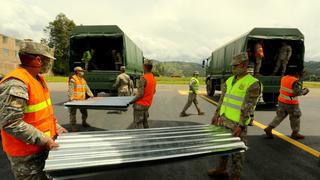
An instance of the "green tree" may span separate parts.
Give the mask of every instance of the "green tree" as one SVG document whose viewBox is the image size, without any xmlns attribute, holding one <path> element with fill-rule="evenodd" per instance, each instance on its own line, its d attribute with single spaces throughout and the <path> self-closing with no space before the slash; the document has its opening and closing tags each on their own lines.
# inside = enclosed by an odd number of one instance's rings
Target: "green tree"
<svg viewBox="0 0 320 180">
<path fill-rule="evenodd" d="M 50 22 L 48 26 L 44 29 L 44 32 L 48 35 L 48 39 L 42 39 L 41 42 L 44 42 L 48 44 L 48 46 L 55 49 L 54 51 L 56 59 L 54 62 L 53 67 L 52 69 L 55 74 L 64 75 L 70 74 L 69 73 L 69 64 L 68 60 L 69 54 L 69 40 L 72 31 L 75 27 L 76 26 L 73 20 L 68 19 L 65 14 L 61 13 L 56 16 L 56 17 L 54 21 Z"/>
</svg>

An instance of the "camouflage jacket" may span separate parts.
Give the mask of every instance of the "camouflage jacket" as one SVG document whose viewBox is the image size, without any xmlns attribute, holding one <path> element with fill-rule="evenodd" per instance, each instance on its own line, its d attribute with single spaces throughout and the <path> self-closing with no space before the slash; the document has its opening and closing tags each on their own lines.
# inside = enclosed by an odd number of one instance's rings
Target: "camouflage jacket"
<svg viewBox="0 0 320 180">
<path fill-rule="evenodd" d="M 11 78 L 0 84 L 0 128 L 5 131 L 9 134 L 27 143 L 31 144 L 35 144 L 41 146 L 45 145 L 47 141 L 47 137 L 39 130 L 33 126 L 27 123 L 23 120 L 24 112 L 24 108 L 27 104 L 27 101 L 29 97 L 27 85 L 21 81 L 17 79 Z M 57 129 L 61 129 L 61 126 L 57 124 Z"/>
<path fill-rule="evenodd" d="M 122 73 L 118 75 L 116 81 L 114 85 L 114 87 L 118 89 L 118 92 L 129 92 L 129 91 L 131 88 L 130 78 L 126 73 Z"/>
</svg>

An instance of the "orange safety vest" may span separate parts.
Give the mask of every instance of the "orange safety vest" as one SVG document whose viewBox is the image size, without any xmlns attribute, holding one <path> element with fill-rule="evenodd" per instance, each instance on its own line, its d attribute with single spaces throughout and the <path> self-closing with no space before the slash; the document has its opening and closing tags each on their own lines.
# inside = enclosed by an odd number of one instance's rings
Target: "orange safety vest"
<svg viewBox="0 0 320 180">
<path fill-rule="evenodd" d="M 144 89 L 144 94 L 142 98 L 137 101 L 136 100 L 136 104 L 142 105 L 145 106 L 151 106 L 153 98 L 153 96 L 155 92 L 156 85 L 156 81 L 152 73 L 147 73 L 143 75 L 146 81 L 146 85 Z"/>
<path fill-rule="evenodd" d="M 77 75 L 73 75 L 72 78 L 73 79 L 75 80 L 75 85 L 74 89 L 73 98 L 75 100 L 84 100 L 86 96 L 85 97 L 86 93 L 86 82 L 84 78 L 82 78 L 80 79 Z"/>
<path fill-rule="evenodd" d="M 297 94 L 296 96 L 293 92 L 293 85 L 297 80 L 298 82 L 298 78 L 295 78 L 297 77 L 287 75 L 287 76 L 282 77 L 281 82 L 280 90 L 280 94 L 278 98 L 278 102 L 279 101 L 286 104 L 299 104 Z"/>
<path fill-rule="evenodd" d="M 257 44 L 255 48 L 256 48 L 255 51 L 255 55 L 256 59 L 257 57 L 262 58 L 264 58 L 264 54 L 263 49 L 261 45 L 262 44 Z"/>
<path fill-rule="evenodd" d="M 50 95 L 48 89 L 43 87 L 43 85 L 23 68 L 19 67 L 7 75 L 0 83 L 1 83 L 10 78 L 14 78 L 18 79 L 22 81 L 27 85 L 28 89 L 28 94 L 29 98 L 27 101 L 27 106 L 25 106 L 23 120 L 27 123 L 33 126 L 42 132 L 47 136 L 52 138 L 57 135 L 56 120 L 53 113 L 53 109 L 51 103 Z M 26 156 L 38 153 L 44 150 L 44 147 L 32 144 L 29 144 L 9 134 L 4 130 L 1 131 L 2 137 L 2 142 L 4 150 L 8 155 L 13 156 Z M 44 78 L 39 75 L 38 77 L 40 81 L 44 84 L 46 84 Z"/>
</svg>

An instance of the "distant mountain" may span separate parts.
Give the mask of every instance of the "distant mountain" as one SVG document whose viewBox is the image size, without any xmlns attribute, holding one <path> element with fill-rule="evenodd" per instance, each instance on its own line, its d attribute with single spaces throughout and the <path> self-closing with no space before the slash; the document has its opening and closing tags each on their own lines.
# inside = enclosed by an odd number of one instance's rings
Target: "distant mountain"
<svg viewBox="0 0 320 180">
<path fill-rule="evenodd" d="M 320 76 L 320 62 L 313 61 L 312 61 L 305 62 L 305 68 L 308 73 L 308 74 Z"/>
<path fill-rule="evenodd" d="M 193 72 L 195 71 L 199 71 L 200 75 L 201 76 L 205 76 L 205 70 L 206 69 L 202 68 L 202 65 L 197 63 L 183 62 L 176 61 L 168 62 L 164 62 L 154 61 L 154 71 L 156 75 L 165 76 L 181 76 L 188 77 L 192 76 Z"/>
</svg>

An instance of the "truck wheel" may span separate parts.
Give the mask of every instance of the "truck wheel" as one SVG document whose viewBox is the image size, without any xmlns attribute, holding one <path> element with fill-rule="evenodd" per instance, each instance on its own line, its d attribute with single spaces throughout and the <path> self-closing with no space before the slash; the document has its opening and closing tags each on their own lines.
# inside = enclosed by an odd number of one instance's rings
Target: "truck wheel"
<svg viewBox="0 0 320 180">
<path fill-rule="evenodd" d="M 215 90 L 214 81 L 210 80 L 207 80 L 206 85 L 206 89 L 208 97 L 209 96 L 213 96 L 215 92 Z"/>
<path fill-rule="evenodd" d="M 277 99 L 279 95 L 279 93 L 263 93 L 263 99 L 265 103 L 269 105 L 274 106 L 277 104 Z"/>
</svg>

